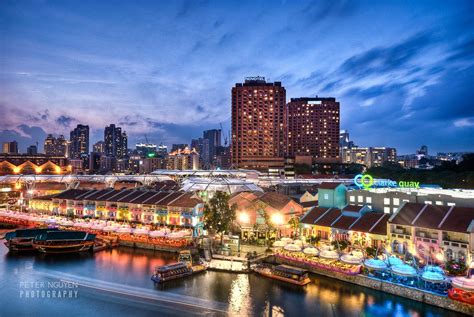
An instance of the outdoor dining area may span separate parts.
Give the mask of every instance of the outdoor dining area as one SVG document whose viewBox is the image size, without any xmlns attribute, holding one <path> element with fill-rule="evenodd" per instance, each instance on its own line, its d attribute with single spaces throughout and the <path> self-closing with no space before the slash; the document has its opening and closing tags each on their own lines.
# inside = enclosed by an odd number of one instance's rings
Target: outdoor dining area
<svg viewBox="0 0 474 317">
<path fill-rule="evenodd" d="M 308 268 L 313 268 L 332 271 L 352 275 L 359 274 L 363 258 L 363 254 L 359 251 L 355 251 L 347 254 L 342 254 L 331 245 L 322 244 L 317 247 L 298 239 L 294 240 L 290 238 L 283 238 L 280 240 L 276 241 L 273 245 L 276 256 L 291 262 L 295 265 L 299 265 Z"/>
<path fill-rule="evenodd" d="M 147 243 L 172 248 L 182 248 L 192 244 L 192 230 L 184 228 L 177 228 L 173 230 L 165 226 L 135 225 L 129 223 L 103 220 L 89 219 L 73 219 L 60 216 L 55 216 L 36 214 L 27 214 L 19 212 L 5 211 L 0 212 L 0 219 L 6 222 L 22 226 L 31 227 L 43 227 L 60 228 L 66 230 L 81 230 L 96 234 L 100 236 L 117 237 L 119 240 L 137 243 Z"/>
</svg>

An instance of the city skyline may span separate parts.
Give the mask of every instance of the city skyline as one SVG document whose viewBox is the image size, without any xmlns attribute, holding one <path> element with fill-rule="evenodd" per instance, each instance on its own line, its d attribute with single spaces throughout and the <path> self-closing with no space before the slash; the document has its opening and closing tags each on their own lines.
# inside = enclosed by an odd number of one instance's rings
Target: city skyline
<svg viewBox="0 0 474 317">
<path fill-rule="evenodd" d="M 470 107 L 474 60 L 472 55 L 473 23 L 469 18 L 473 3 L 460 1 L 454 3 L 422 2 L 396 7 L 389 2 L 368 4 L 348 2 L 288 3 L 241 2 L 223 3 L 123 3 L 117 7 L 105 4 L 61 2 L 31 3 L 2 2 L 1 18 L 3 46 L 0 79 L 2 90 L 0 128 L 0 142 L 18 140 L 21 152 L 38 141 L 41 145 L 48 133 L 67 135 L 78 124 L 89 125 L 91 145 L 101 138 L 105 126 L 114 123 L 126 130 L 131 144 L 145 141 L 145 134 L 155 144 L 188 143 L 207 129 L 217 129 L 222 121 L 225 135 L 230 128 L 231 87 L 248 76 L 261 75 L 272 81 L 281 81 L 287 92 L 287 103 L 291 98 L 315 96 L 334 97 L 341 103 L 341 129 L 349 130 L 354 141 L 361 146 L 395 146 L 401 154 L 412 153 L 422 144 L 427 144 L 432 152 L 474 150 L 474 109 Z"/>
</svg>

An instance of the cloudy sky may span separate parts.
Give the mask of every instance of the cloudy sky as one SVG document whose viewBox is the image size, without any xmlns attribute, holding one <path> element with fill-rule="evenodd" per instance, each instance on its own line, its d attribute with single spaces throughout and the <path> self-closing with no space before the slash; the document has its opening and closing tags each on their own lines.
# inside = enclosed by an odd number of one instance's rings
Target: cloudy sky
<svg viewBox="0 0 474 317">
<path fill-rule="evenodd" d="M 230 124 L 230 88 L 246 76 L 262 75 L 271 81 L 281 81 L 287 90 L 287 98 L 314 95 L 336 97 L 341 103 L 341 128 L 349 130 L 352 139 L 360 146 L 395 146 L 402 153 L 412 153 L 422 144 L 427 144 L 431 152 L 474 150 L 474 1 L 202 1 L 22 1 L 2 0 L 0 4 L 0 141 L 18 140 L 22 151 L 30 144 L 42 143 L 46 133 L 67 134 L 78 122 L 91 126 L 91 144 L 103 137 L 103 128 L 110 123 L 120 124 L 128 132 L 130 145 L 148 138 L 150 142 L 167 144 L 185 142 L 200 135 L 204 129 L 218 128 L 221 122 L 227 132 Z"/>
</svg>

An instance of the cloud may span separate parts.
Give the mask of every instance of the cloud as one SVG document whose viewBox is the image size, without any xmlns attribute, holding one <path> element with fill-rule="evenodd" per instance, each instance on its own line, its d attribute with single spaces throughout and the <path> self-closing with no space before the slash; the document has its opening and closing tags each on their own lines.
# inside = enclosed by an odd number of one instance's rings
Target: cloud
<svg viewBox="0 0 474 317">
<path fill-rule="evenodd" d="M 454 126 L 457 127 L 462 127 L 460 128 L 467 127 L 474 127 L 474 117 L 469 117 L 471 118 L 465 118 L 459 119 L 455 121 L 454 122 Z"/>
<path fill-rule="evenodd" d="M 70 127 L 72 122 L 76 121 L 75 119 L 69 116 L 61 115 L 55 120 L 58 124 L 63 126 L 66 127 Z"/>
</svg>

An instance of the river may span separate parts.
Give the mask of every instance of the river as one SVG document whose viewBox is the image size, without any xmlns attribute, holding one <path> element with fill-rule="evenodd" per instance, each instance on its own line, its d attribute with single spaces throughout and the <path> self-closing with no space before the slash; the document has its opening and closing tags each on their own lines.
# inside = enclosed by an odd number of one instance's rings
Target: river
<svg viewBox="0 0 474 317">
<path fill-rule="evenodd" d="M 329 316 L 337 317 L 354 316 L 457 316 L 458 314 L 414 301 L 316 275 L 311 276 L 314 282 L 303 288 L 289 285 L 252 274 L 234 274 L 210 271 L 178 281 L 172 281 L 163 286 L 155 286 L 150 277 L 155 266 L 173 262 L 176 255 L 123 247 L 94 254 L 48 256 L 37 254 L 10 254 L 2 242 L 0 249 L 0 316 L 61 316 L 65 317 L 80 316 L 196 316 L 200 315 L 213 316 L 227 315 L 242 316 Z"/>
</svg>

